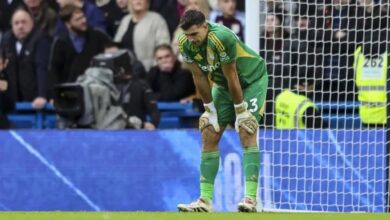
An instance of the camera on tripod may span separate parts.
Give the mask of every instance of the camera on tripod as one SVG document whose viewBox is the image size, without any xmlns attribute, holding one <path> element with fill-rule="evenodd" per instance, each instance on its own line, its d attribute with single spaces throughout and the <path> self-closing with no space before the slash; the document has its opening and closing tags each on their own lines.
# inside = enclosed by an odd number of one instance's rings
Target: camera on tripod
<svg viewBox="0 0 390 220">
<path fill-rule="evenodd" d="M 90 117 L 89 114 L 93 114 L 95 112 L 89 110 L 93 104 L 94 92 L 89 88 L 85 78 L 90 77 L 86 75 L 90 69 L 94 69 L 96 74 L 93 79 L 88 79 L 96 81 L 93 83 L 99 83 L 101 80 L 101 86 L 107 86 L 107 83 L 112 84 L 111 86 L 115 88 L 114 82 L 122 80 L 131 74 L 132 67 L 131 64 L 131 58 L 127 50 L 119 50 L 115 52 L 98 54 L 93 58 L 91 67 L 73 83 L 66 83 L 55 86 L 54 91 L 54 108 L 57 114 L 68 120 L 76 121 L 78 120 L 89 121 L 94 120 L 90 118 L 87 120 L 86 118 Z M 107 71 L 108 68 L 111 71 Z"/>
<path fill-rule="evenodd" d="M 113 73 L 114 79 L 114 81 L 121 79 L 132 74 L 131 58 L 128 50 L 123 50 L 123 49 L 115 52 L 109 53 L 104 53 L 96 55 L 92 60 L 92 66 L 110 69 Z"/>
</svg>

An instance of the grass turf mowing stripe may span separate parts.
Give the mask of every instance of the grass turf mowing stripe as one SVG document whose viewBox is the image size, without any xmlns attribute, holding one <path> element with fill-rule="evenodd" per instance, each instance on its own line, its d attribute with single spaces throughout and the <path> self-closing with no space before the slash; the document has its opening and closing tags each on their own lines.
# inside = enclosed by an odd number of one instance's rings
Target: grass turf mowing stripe
<svg viewBox="0 0 390 220">
<path fill-rule="evenodd" d="M 0 220 L 11 220 L 134 220 L 181 220 L 209 220 L 207 219 L 216 220 L 250 220 L 254 219 L 263 220 L 323 220 L 381 220 L 390 219 L 390 213 L 187 213 L 165 212 L 0 212 Z"/>
</svg>

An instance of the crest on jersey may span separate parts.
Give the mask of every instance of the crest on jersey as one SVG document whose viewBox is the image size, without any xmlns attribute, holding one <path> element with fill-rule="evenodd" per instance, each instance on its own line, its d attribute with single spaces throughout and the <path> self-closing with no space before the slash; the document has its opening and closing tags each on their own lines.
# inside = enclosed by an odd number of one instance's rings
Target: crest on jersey
<svg viewBox="0 0 390 220">
<path fill-rule="evenodd" d="M 193 44 L 190 44 L 190 50 L 193 52 L 198 52 L 199 50 L 199 48 Z"/>
</svg>

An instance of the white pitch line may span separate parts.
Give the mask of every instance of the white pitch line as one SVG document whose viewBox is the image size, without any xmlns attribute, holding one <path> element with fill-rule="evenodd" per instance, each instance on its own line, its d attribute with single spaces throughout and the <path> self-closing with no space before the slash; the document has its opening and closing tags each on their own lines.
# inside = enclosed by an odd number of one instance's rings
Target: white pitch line
<svg viewBox="0 0 390 220">
<path fill-rule="evenodd" d="M 331 130 L 328 130 L 328 136 L 335 146 L 336 146 L 336 150 L 337 152 L 345 162 L 344 162 L 352 171 L 355 176 L 358 177 L 359 181 L 360 182 L 364 182 L 362 181 L 369 179 L 364 177 L 354 168 L 354 164 L 349 160 L 342 150 L 341 147 L 336 138 Z M 370 191 L 372 191 L 374 190 L 372 186 L 366 180 L 366 184 Z"/>
<path fill-rule="evenodd" d="M 342 182 L 345 183 L 346 188 L 348 189 L 354 198 L 355 196 L 355 198 L 363 203 L 368 206 L 371 207 L 371 204 L 369 204 L 368 199 L 364 197 L 357 193 L 355 193 L 354 187 L 353 183 L 348 184 L 346 183 L 345 182 L 345 176 L 342 174 L 336 169 L 329 169 L 330 172 L 337 180 Z M 307 147 L 309 147 L 312 152 L 315 152 L 315 148 L 313 144 L 309 143 L 309 142 L 306 137 L 306 132 L 303 132 L 298 130 L 298 137 L 302 140 L 304 141 L 304 145 Z M 320 158 L 316 156 L 314 158 L 320 165 L 321 166 L 327 165 L 327 163 L 321 156 Z"/>
<path fill-rule="evenodd" d="M 10 129 L 10 134 L 23 146 L 34 156 L 47 167 L 59 178 L 64 182 L 64 184 L 68 186 L 80 197 L 90 206 L 96 211 L 101 211 L 101 209 L 94 203 L 89 199 L 87 195 L 86 195 L 79 189 L 67 178 L 59 171 L 56 167 L 46 160 L 46 158 L 39 153 L 35 148 L 28 143 L 18 134 L 14 131 Z"/>
</svg>

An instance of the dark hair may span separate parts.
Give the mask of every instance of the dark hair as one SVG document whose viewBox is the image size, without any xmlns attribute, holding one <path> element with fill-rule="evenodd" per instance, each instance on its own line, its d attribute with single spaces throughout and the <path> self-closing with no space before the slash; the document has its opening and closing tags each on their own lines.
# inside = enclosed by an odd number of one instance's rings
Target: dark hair
<svg viewBox="0 0 390 220">
<path fill-rule="evenodd" d="M 157 51 L 161 49 L 165 49 L 171 51 L 169 52 L 173 53 L 173 51 L 172 47 L 168 44 L 163 44 L 156 46 L 154 49 L 154 53 L 155 55 Z"/>
<path fill-rule="evenodd" d="M 281 26 L 283 26 L 284 18 L 284 11 L 279 9 L 274 9 L 276 10 L 272 10 L 268 11 L 267 15 L 272 15 L 276 17 L 279 21 Z"/>
<path fill-rule="evenodd" d="M 75 5 L 71 4 L 67 4 L 67 5 L 60 9 L 59 14 L 61 20 L 65 23 L 70 21 L 74 13 L 79 11 L 82 12 L 83 12 L 82 9 Z"/>
<path fill-rule="evenodd" d="M 196 10 L 187 10 L 181 18 L 179 26 L 184 30 L 188 30 L 191 26 L 196 25 L 200 25 L 204 23 L 205 23 L 206 19 L 204 14 L 200 11 Z"/>
</svg>

